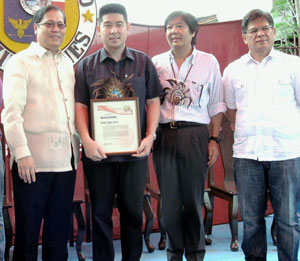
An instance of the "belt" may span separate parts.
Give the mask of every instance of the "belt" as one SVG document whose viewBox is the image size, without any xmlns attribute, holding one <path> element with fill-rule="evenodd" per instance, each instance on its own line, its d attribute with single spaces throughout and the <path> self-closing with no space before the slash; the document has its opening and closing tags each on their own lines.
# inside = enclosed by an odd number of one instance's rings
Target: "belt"
<svg viewBox="0 0 300 261">
<path fill-rule="evenodd" d="M 170 121 L 172 122 L 165 123 L 161 123 L 160 122 L 159 127 L 173 129 L 183 128 L 192 127 L 203 127 L 208 125 L 206 124 L 204 124 L 195 122 L 179 121 Z"/>
</svg>

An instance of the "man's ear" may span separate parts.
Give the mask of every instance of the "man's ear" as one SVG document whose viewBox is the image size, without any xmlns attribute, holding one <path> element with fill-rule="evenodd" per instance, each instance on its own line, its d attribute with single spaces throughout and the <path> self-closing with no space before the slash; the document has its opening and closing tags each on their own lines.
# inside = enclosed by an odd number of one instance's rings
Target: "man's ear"
<svg viewBox="0 0 300 261">
<path fill-rule="evenodd" d="M 36 24 L 33 25 L 34 33 L 36 36 L 37 34 L 38 25 Z"/>
<path fill-rule="evenodd" d="M 247 39 L 245 34 L 242 34 L 242 36 L 243 42 L 247 45 L 248 44 Z"/>
<path fill-rule="evenodd" d="M 127 23 L 127 31 L 129 31 L 131 26 L 131 23 Z"/>
</svg>

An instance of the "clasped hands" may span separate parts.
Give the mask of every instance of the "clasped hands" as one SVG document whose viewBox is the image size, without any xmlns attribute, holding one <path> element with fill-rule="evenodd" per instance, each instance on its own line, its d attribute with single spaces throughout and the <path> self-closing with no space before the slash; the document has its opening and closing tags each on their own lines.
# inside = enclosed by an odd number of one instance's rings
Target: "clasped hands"
<svg viewBox="0 0 300 261">
<path fill-rule="evenodd" d="M 94 161 L 100 161 L 107 158 L 107 157 L 105 153 L 99 144 L 95 141 L 91 139 L 90 140 L 84 143 L 83 146 L 85 151 L 85 155 L 89 158 Z M 152 147 L 153 141 L 153 137 L 152 135 L 148 135 L 142 140 L 140 145 L 136 152 L 137 153 L 132 154 L 133 157 L 144 157 L 149 155 Z"/>
</svg>

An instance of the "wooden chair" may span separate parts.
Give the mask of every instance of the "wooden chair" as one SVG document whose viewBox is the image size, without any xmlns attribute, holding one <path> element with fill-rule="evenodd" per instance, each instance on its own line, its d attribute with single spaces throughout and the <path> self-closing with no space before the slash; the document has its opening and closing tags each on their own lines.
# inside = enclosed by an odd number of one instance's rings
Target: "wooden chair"
<svg viewBox="0 0 300 261">
<path fill-rule="evenodd" d="M 152 213 L 148 214 L 145 210 L 146 218 L 146 224 L 144 234 L 144 241 L 147 248 L 149 252 L 153 252 L 155 248 L 151 242 L 150 238 L 150 234 L 151 234 L 154 222 L 154 217 L 152 208 L 151 207 L 151 198 L 152 198 L 157 201 L 157 212 L 156 212 L 161 235 L 160 238 L 158 245 L 159 250 L 164 250 L 166 247 L 166 232 L 161 212 L 161 196 L 159 190 L 149 182 L 146 185 L 146 192 L 148 192 L 148 197 L 144 199 L 144 209 L 146 209 L 151 208 Z"/>
<path fill-rule="evenodd" d="M 213 208 L 210 193 L 210 188 L 208 187 L 206 187 L 204 193 L 204 204 L 203 204 L 205 212 L 204 219 L 203 224 L 204 222 L 205 239 L 205 243 L 206 245 L 210 245 L 212 244 L 212 240 L 210 236 L 211 234 L 212 225 L 213 219 Z"/>
<path fill-rule="evenodd" d="M 214 196 L 216 196 L 225 200 L 229 202 L 228 209 L 228 215 L 231 233 L 232 237 L 230 245 L 231 250 L 234 251 L 238 251 L 239 247 L 238 236 L 238 197 L 235 185 L 233 181 L 224 181 L 224 183 L 223 184 L 219 184 L 211 183 L 210 185 L 211 191 L 210 191 L 212 206 L 214 205 Z M 212 225 L 210 225 L 208 231 L 208 235 L 210 236 L 212 232 Z M 211 168 L 210 171 L 210 176 L 213 176 L 213 172 Z M 212 223 L 212 219 L 209 223 L 210 224 Z"/>
<path fill-rule="evenodd" d="M 212 206 L 214 205 L 214 196 L 221 198 L 229 202 L 228 209 L 228 215 L 231 233 L 232 237 L 230 247 L 232 251 L 238 251 L 239 247 L 238 236 L 238 197 L 233 175 L 233 163 L 232 152 L 233 136 L 233 132 L 230 127 L 230 123 L 226 117 L 223 117 L 222 128 L 220 135 L 222 141 L 221 142 L 219 148 L 220 154 L 219 156 L 221 161 L 224 168 L 224 179 L 218 182 L 214 180 L 214 169 L 212 166 L 209 171 L 209 179 L 210 195 Z M 207 223 L 209 223 L 208 234 L 211 235 L 212 229 L 212 220 Z"/>
<path fill-rule="evenodd" d="M 215 196 L 227 201 L 229 202 L 228 209 L 228 216 L 232 240 L 231 238 L 230 249 L 233 251 L 238 251 L 239 247 L 238 234 L 238 195 L 235 184 L 233 174 L 233 151 L 232 147 L 233 143 L 233 132 L 231 129 L 229 120 L 225 117 L 223 117 L 222 126 L 222 130 L 220 134 L 221 140 L 222 140 L 219 147 L 220 154 L 219 156 L 223 166 L 224 170 L 224 178 L 220 181 L 215 181 L 214 176 L 214 170 L 212 166 L 209 171 L 209 181 L 210 193 L 209 191 L 211 202 L 213 208 L 214 202 L 214 198 Z M 272 239 L 274 244 L 276 244 L 275 219 L 273 219 L 271 230 Z M 211 216 L 207 222 L 207 226 L 208 235 L 210 236 L 212 232 L 212 221 L 213 215 Z"/>
<path fill-rule="evenodd" d="M 81 207 L 81 204 L 85 202 L 83 201 L 85 200 L 73 198 L 73 213 L 76 219 L 77 223 L 77 231 L 76 250 L 77 256 L 79 261 L 84 261 L 86 260 L 82 252 L 82 250 L 81 248 L 85 232 L 85 224 Z M 74 230 L 72 230 L 71 233 L 69 242 L 71 247 L 75 246 L 74 245 Z M 73 214 L 71 220 L 72 227 L 74 227 L 73 224 Z"/>
<path fill-rule="evenodd" d="M 158 221 L 159 228 L 161 233 L 160 238 L 158 245 L 158 249 L 163 251 L 166 247 L 166 232 L 164 224 L 162 217 L 161 208 L 161 197 L 159 189 L 157 183 L 152 180 L 151 179 L 152 174 L 156 172 L 155 171 L 153 165 L 152 154 L 150 154 L 149 157 L 149 164 L 147 180 L 146 188 L 145 190 L 148 195 L 144 200 L 144 210 L 146 218 L 146 223 L 144 233 L 144 241 L 147 248 L 149 252 L 153 252 L 155 248 L 151 242 L 150 237 L 150 235 L 152 231 L 154 222 L 154 218 L 153 211 L 151 207 L 151 198 L 157 201 L 157 209 L 156 213 Z M 147 209 L 151 209 L 151 213 L 149 210 L 148 213 L 147 215 Z"/>
<path fill-rule="evenodd" d="M 85 201 L 84 196 L 84 180 L 82 166 L 82 162 L 79 162 L 77 170 L 75 188 L 73 200 L 73 214 L 71 218 L 71 226 L 72 228 L 70 232 L 70 237 L 69 242 L 71 247 L 75 246 L 74 245 L 74 231 L 73 216 L 76 218 L 77 226 L 76 252 L 79 261 L 84 261 L 86 260 L 82 252 L 81 248 L 84 237 L 85 231 L 86 231 L 86 227 L 83 215 L 82 209 L 82 205 Z"/>
<path fill-rule="evenodd" d="M 9 151 L 8 147 L 6 143 L 5 136 L 3 129 L 3 125 L 4 124 L 0 123 L 0 131 L 2 134 L 1 141 L 2 149 L 2 153 L 4 164 L 5 169 L 4 176 L 4 193 L 3 210 L 2 208 L 3 213 L 3 217 L 5 233 L 6 240 L 5 251 L 5 261 L 9 261 L 9 255 L 10 247 L 12 246 L 13 232 L 13 228 L 11 219 L 9 211 L 12 207 L 13 206 L 12 201 L 13 197 L 12 193 L 11 176 L 9 163 L 10 157 Z"/>
<path fill-rule="evenodd" d="M 85 175 L 84 176 L 84 182 L 85 196 L 86 210 L 85 215 L 86 213 L 86 242 L 91 242 L 92 239 L 91 234 L 91 205 L 90 194 L 87 183 Z"/>
</svg>

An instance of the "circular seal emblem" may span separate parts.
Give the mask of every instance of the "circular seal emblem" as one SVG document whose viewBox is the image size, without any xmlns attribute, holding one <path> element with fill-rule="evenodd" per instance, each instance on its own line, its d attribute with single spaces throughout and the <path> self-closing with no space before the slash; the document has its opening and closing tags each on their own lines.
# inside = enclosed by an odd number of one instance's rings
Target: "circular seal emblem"
<svg viewBox="0 0 300 261">
<path fill-rule="evenodd" d="M 48 5 L 57 5 L 65 12 L 67 19 L 67 28 L 64 41 L 60 47 L 60 48 L 72 61 L 74 65 L 83 57 L 88 50 L 93 40 L 96 31 L 97 15 L 96 0 L 2 0 L 0 3 L 0 14 L 3 19 L 0 19 L 0 70 L 4 69 L 6 63 L 12 55 L 28 47 L 31 42 L 36 40 L 33 28 L 33 15 L 39 8 Z"/>
<path fill-rule="evenodd" d="M 51 5 L 51 0 L 20 0 L 20 3 L 23 8 L 28 14 L 33 15 L 34 15 L 36 11 L 43 7 L 48 6 L 46 5 Z"/>
</svg>

